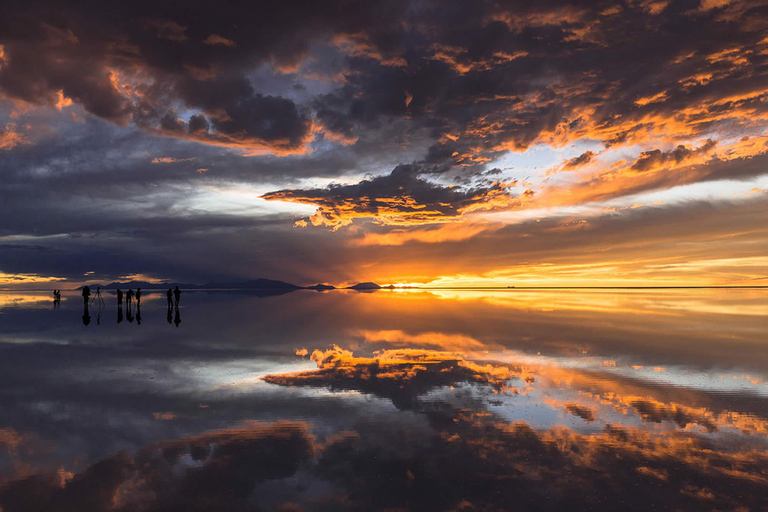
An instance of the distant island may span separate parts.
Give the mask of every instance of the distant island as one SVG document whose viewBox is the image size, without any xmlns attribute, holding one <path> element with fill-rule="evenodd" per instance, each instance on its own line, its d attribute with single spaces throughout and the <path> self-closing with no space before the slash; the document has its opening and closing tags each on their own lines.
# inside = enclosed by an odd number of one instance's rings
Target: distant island
<svg viewBox="0 0 768 512">
<path fill-rule="evenodd" d="M 306 289 L 311 289 L 319 291 L 335 290 L 335 286 L 324 284 L 317 284 L 315 285 L 306 287 Z"/>
<path fill-rule="evenodd" d="M 371 282 L 362 282 L 364 283 L 359 283 L 355 285 L 347 287 L 348 289 L 361 290 L 377 290 L 382 288 L 381 286 L 375 283 Z"/>
</svg>

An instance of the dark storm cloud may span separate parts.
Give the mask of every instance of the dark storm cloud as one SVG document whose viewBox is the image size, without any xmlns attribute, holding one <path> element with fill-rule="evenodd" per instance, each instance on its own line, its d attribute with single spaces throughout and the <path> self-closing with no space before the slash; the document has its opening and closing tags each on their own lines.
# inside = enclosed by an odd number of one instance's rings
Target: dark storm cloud
<svg viewBox="0 0 768 512">
<path fill-rule="evenodd" d="M 316 205 L 319 209 L 311 219 L 313 223 L 337 227 L 347 224 L 355 217 L 378 217 L 388 223 L 406 225 L 433 222 L 456 216 L 467 210 L 478 209 L 490 210 L 508 205 L 512 198 L 504 183 L 494 182 L 490 187 L 461 189 L 457 187 L 437 185 L 417 176 L 419 167 L 411 165 L 399 165 L 388 175 L 369 179 L 353 185 L 332 185 L 325 189 L 305 190 L 283 190 L 264 195 L 263 199 L 295 202 Z"/>
<path fill-rule="evenodd" d="M 67 7 L 42 2 L 29 6 L 5 6 L 0 14 L 0 44 L 3 48 L 0 70 L 0 90 L 6 97 L 35 104 L 55 106 L 63 97 L 82 105 L 90 113 L 121 125 L 133 121 L 146 129 L 175 137 L 186 137 L 206 143 L 282 153 L 301 152 L 312 127 L 307 112 L 302 111 L 289 99 L 261 95 L 253 90 L 245 75 L 263 62 L 282 69 L 293 69 L 306 55 L 313 41 L 339 32 L 364 30 L 373 23 L 387 22 L 403 8 L 403 2 L 374 7 L 365 2 L 346 5 L 342 17 L 335 13 L 332 5 L 315 2 L 250 4 L 246 13 L 238 9 L 212 9 L 208 2 L 196 2 L 179 11 L 172 3 L 143 2 L 111 5 L 106 12 L 101 4 L 84 3 Z M 173 118 L 173 107 L 180 103 L 186 108 L 199 110 L 191 127 Z"/>
<path fill-rule="evenodd" d="M 617 7 L 608 2 L 589 2 L 576 6 L 555 2 L 534 5 L 526 2 L 451 3 L 424 3 L 407 18 L 414 31 L 402 30 L 390 38 L 400 45 L 404 66 L 386 65 L 382 59 L 351 59 L 348 82 L 343 89 L 320 99 L 319 114 L 348 136 L 354 123 L 369 124 L 386 115 L 406 115 L 433 128 L 437 136 L 447 132 L 460 137 L 464 150 L 487 155 L 506 149 L 525 149 L 538 139 L 592 136 L 608 144 L 637 139 L 675 113 L 682 113 L 691 134 L 704 131 L 718 122 L 716 113 L 749 107 L 764 113 L 762 102 L 737 96 L 766 90 L 765 79 L 753 71 L 763 63 L 762 49 L 765 27 L 758 21 L 763 5 L 743 5 L 740 14 L 754 20 L 748 25 L 723 13 L 738 8 L 735 4 L 719 9 L 697 10 L 695 3 L 633 4 Z M 688 35 L 703 31 L 711 35 L 706 42 Z M 703 111 L 690 116 L 686 108 L 703 105 Z M 468 154 L 459 150 L 457 161 Z M 712 101 L 731 97 L 722 104 Z"/>
<path fill-rule="evenodd" d="M 538 140 L 592 136 L 609 145 L 639 139 L 677 113 L 691 136 L 723 125 L 723 115 L 748 110 L 752 115 L 766 113 L 758 93 L 767 87 L 763 76 L 765 24 L 761 20 L 763 4 L 734 2 L 712 8 L 692 2 L 652 3 L 640 2 L 619 6 L 600 1 L 579 4 L 514 2 L 390 3 L 383 7 L 366 2 L 345 4 L 343 9 L 331 2 L 285 2 L 278 5 L 249 5 L 248 9 L 211 9 L 206 2 L 192 3 L 182 11 L 160 1 L 112 5 L 106 12 L 86 3 L 67 8 L 37 3 L 33 7 L 5 6 L 0 32 L 4 53 L 0 87 L 7 97 L 53 106 L 60 100 L 59 91 L 94 114 L 117 123 L 133 121 L 150 130 L 207 143 L 281 153 L 301 152 L 311 138 L 311 119 L 317 119 L 326 131 L 351 140 L 389 118 L 407 118 L 432 132 L 435 140 L 448 133 L 460 137 L 448 160 L 477 162 L 508 149 L 525 149 Z M 292 74 L 311 55 L 313 43 L 337 46 L 346 56 L 345 84 L 300 108 L 291 100 L 259 94 L 248 82 L 245 75 L 263 63 Z M 191 127 L 176 121 L 173 111 L 179 103 L 208 122 L 208 131 L 198 116 Z M 706 42 L 688 35 L 708 33 Z"/>
</svg>

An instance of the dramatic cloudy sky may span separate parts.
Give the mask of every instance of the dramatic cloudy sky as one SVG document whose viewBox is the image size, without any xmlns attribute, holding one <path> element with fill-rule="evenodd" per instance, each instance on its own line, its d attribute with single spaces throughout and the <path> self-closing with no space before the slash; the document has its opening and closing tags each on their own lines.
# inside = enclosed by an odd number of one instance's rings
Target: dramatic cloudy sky
<svg viewBox="0 0 768 512">
<path fill-rule="evenodd" d="M 312 0 L 252 1 L 225 7 L 208 1 L 138 2 L 1 2 L 0 10 L 0 286 L 11 287 L 59 277 L 75 283 L 135 276 L 198 282 L 268 277 L 304 284 L 356 282 L 459 284 L 768 284 L 768 3 L 755 0 L 493 1 L 463 0 L 324 1 Z"/>
</svg>

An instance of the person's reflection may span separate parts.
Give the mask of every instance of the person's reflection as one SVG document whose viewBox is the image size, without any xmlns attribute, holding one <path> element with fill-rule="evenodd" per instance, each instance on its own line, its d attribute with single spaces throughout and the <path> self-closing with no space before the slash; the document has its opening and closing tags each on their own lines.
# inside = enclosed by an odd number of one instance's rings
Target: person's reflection
<svg viewBox="0 0 768 512">
<path fill-rule="evenodd" d="M 174 323 L 177 328 L 181 322 L 181 318 L 179 309 L 177 304 L 175 308 L 175 312 Z"/>
<path fill-rule="evenodd" d="M 137 299 L 136 310 L 136 317 L 137 325 L 141 325 L 141 311 L 140 304 Z"/>
<path fill-rule="evenodd" d="M 84 301 L 84 309 L 82 319 L 84 325 L 89 325 L 91 321 L 91 317 L 89 311 L 89 305 L 87 301 Z"/>
<path fill-rule="evenodd" d="M 120 300 L 118 303 L 117 318 L 117 322 L 118 324 L 122 322 L 123 320 L 123 314 L 122 303 Z"/>
<path fill-rule="evenodd" d="M 126 318 L 130 324 L 131 323 L 132 323 L 134 319 L 133 312 L 133 308 L 132 301 L 128 298 L 127 297 L 126 304 Z M 129 291 L 129 296 L 133 294 Z"/>
<path fill-rule="evenodd" d="M 173 309 L 171 303 L 169 302 L 167 310 L 167 322 L 170 324 L 174 323 L 173 322 Z M 170 294 L 170 289 L 169 292 Z"/>
</svg>

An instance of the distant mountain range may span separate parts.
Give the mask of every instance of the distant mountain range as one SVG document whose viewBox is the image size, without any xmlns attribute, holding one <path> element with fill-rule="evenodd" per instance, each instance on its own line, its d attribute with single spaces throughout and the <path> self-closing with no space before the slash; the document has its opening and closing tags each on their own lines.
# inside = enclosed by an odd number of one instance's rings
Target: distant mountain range
<svg viewBox="0 0 768 512">
<path fill-rule="evenodd" d="M 321 283 L 310 286 L 300 286 L 283 281 L 260 278 L 254 280 L 231 282 L 211 282 L 206 284 L 180 283 L 169 282 L 159 283 L 154 283 L 143 281 L 113 282 L 108 284 L 89 284 L 90 289 L 99 288 L 108 290 L 140 288 L 150 290 L 173 288 L 177 286 L 183 290 L 265 290 L 287 292 L 302 289 L 309 289 L 319 291 L 325 291 L 337 289 L 333 286 Z M 363 282 L 346 288 L 361 291 L 370 291 L 382 289 L 381 285 L 371 282 Z"/>
</svg>

